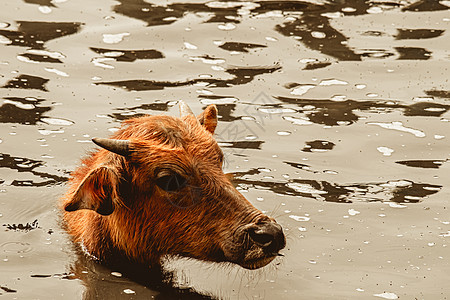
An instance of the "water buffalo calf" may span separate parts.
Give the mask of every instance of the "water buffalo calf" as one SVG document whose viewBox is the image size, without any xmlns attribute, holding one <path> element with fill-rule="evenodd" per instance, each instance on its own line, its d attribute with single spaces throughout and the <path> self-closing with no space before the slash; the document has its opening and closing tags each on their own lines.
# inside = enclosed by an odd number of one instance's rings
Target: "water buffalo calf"
<svg viewBox="0 0 450 300">
<path fill-rule="evenodd" d="M 223 154 L 213 136 L 217 123 L 217 108 L 211 104 L 196 118 L 185 102 L 180 102 L 181 118 L 162 115 L 138 117 L 125 121 L 111 139 L 94 138 L 93 142 L 101 148 L 82 161 L 82 165 L 72 173 L 69 183 L 69 190 L 63 199 L 64 219 L 67 229 L 77 243 L 81 244 L 92 255 L 104 262 L 122 259 L 150 266 L 159 265 L 163 256 L 181 256 L 216 262 L 231 262 L 248 269 L 256 269 L 266 265 L 279 255 L 279 251 L 285 247 L 285 238 L 281 226 L 253 206 L 232 184 L 222 170 Z"/>
</svg>

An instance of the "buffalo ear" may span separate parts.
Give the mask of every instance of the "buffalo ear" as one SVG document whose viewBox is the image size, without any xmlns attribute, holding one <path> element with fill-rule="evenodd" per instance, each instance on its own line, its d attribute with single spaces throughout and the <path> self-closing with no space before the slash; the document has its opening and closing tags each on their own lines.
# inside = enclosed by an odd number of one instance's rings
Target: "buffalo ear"
<svg viewBox="0 0 450 300">
<path fill-rule="evenodd" d="M 103 166 L 95 169 L 86 177 L 75 192 L 72 198 L 64 207 L 65 211 L 71 212 L 82 209 L 87 209 L 95 211 L 100 214 L 105 216 L 109 215 L 114 211 L 115 207 L 114 203 L 118 196 L 117 189 L 119 179 L 116 171 L 108 167 Z"/>
<path fill-rule="evenodd" d="M 211 104 L 197 117 L 201 125 L 203 125 L 207 131 L 209 131 L 213 135 L 216 128 L 218 120 L 217 119 L 218 112 L 217 107 L 213 104 Z"/>
</svg>

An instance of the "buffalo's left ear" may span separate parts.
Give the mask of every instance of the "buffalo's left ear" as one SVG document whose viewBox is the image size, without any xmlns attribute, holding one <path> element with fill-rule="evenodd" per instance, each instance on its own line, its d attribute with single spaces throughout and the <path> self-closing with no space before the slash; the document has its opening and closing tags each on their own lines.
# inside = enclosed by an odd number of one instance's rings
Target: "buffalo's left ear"
<svg viewBox="0 0 450 300">
<path fill-rule="evenodd" d="M 104 166 L 97 168 L 90 172 L 88 176 L 83 181 L 78 188 L 71 199 L 64 205 L 64 209 L 69 212 L 84 209 L 92 210 L 102 215 L 110 215 L 114 210 L 118 195 L 117 188 L 119 179 L 116 171 L 111 168 Z"/>
<path fill-rule="evenodd" d="M 212 104 L 207 107 L 206 108 L 197 118 L 199 121 L 205 128 L 208 131 L 213 135 L 217 125 L 217 123 L 218 122 L 217 117 L 218 113 L 217 108 L 214 104 Z"/>
</svg>

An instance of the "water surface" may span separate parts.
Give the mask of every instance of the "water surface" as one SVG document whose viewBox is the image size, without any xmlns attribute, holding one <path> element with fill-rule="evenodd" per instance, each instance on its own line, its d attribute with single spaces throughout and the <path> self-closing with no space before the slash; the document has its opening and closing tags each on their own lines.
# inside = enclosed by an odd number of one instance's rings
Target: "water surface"
<svg viewBox="0 0 450 300">
<path fill-rule="evenodd" d="M 255 1 L 249 2 L 205 1 L 187 2 L 128 0 L 111 1 L 63 0 L 14 0 L 3 3 L 0 17 L 0 195 L 0 297 L 7 299 L 147 299 L 153 297 L 159 299 L 360 299 L 380 297 L 387 299 L 445 299 L 449 294 L 450 259 L 447 248 L 450 231 L 448 200 L 450 196 L 450 137 L 449 32 L 450 26 L 449 1 Z M 59 222 L 58 198 L 64 193 L 66 180 L 83 155 L 94 148 L 91 137 L 106 137 L 116 130 L 122 120 L 145 114 L 176 114 L 178 100 L 185 100 L 197 114 L 209 104 L 217 104 L 220 118 L 216 136 L 226 155 L 225 172 L 233 173 L 235 186 L 258 208 L 275 217 L 284 228 L 289 240 L 284 255 L 262 270 L 247 271 L 240 268 L 181 259 L 168 260 L 163 272 L 135 270 L 135 274 L 123 274 L 90 261 L 76 250 Z"/>
</svg>

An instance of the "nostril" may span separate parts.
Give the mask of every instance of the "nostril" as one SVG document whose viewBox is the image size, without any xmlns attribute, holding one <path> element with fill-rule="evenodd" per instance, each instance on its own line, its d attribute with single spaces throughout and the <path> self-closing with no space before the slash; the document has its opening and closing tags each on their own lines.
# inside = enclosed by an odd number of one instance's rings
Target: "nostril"
<svg viewBox="0 0 450 300">
<path fill-rule="evenodd" d="M 276 253 L 285 247 L 285 237 L 282 229 L 280 225 L 276 223 L 271 222 L 264 223 L 255 225 L 248 231 L 250 239 L 257 245 L 263 248 L 265 252 L 269 253 Z"/>
<path fill-rule="evenodd" d="M 273 241 L 274 239 L 273 235 L 270 234 L 261 229 L 253 229 L 255 230 L 250 230 L 249 234 L 251 239 L 257 244 L 260 246 L 264 247 L 268 247 Z"/>
</svg>

